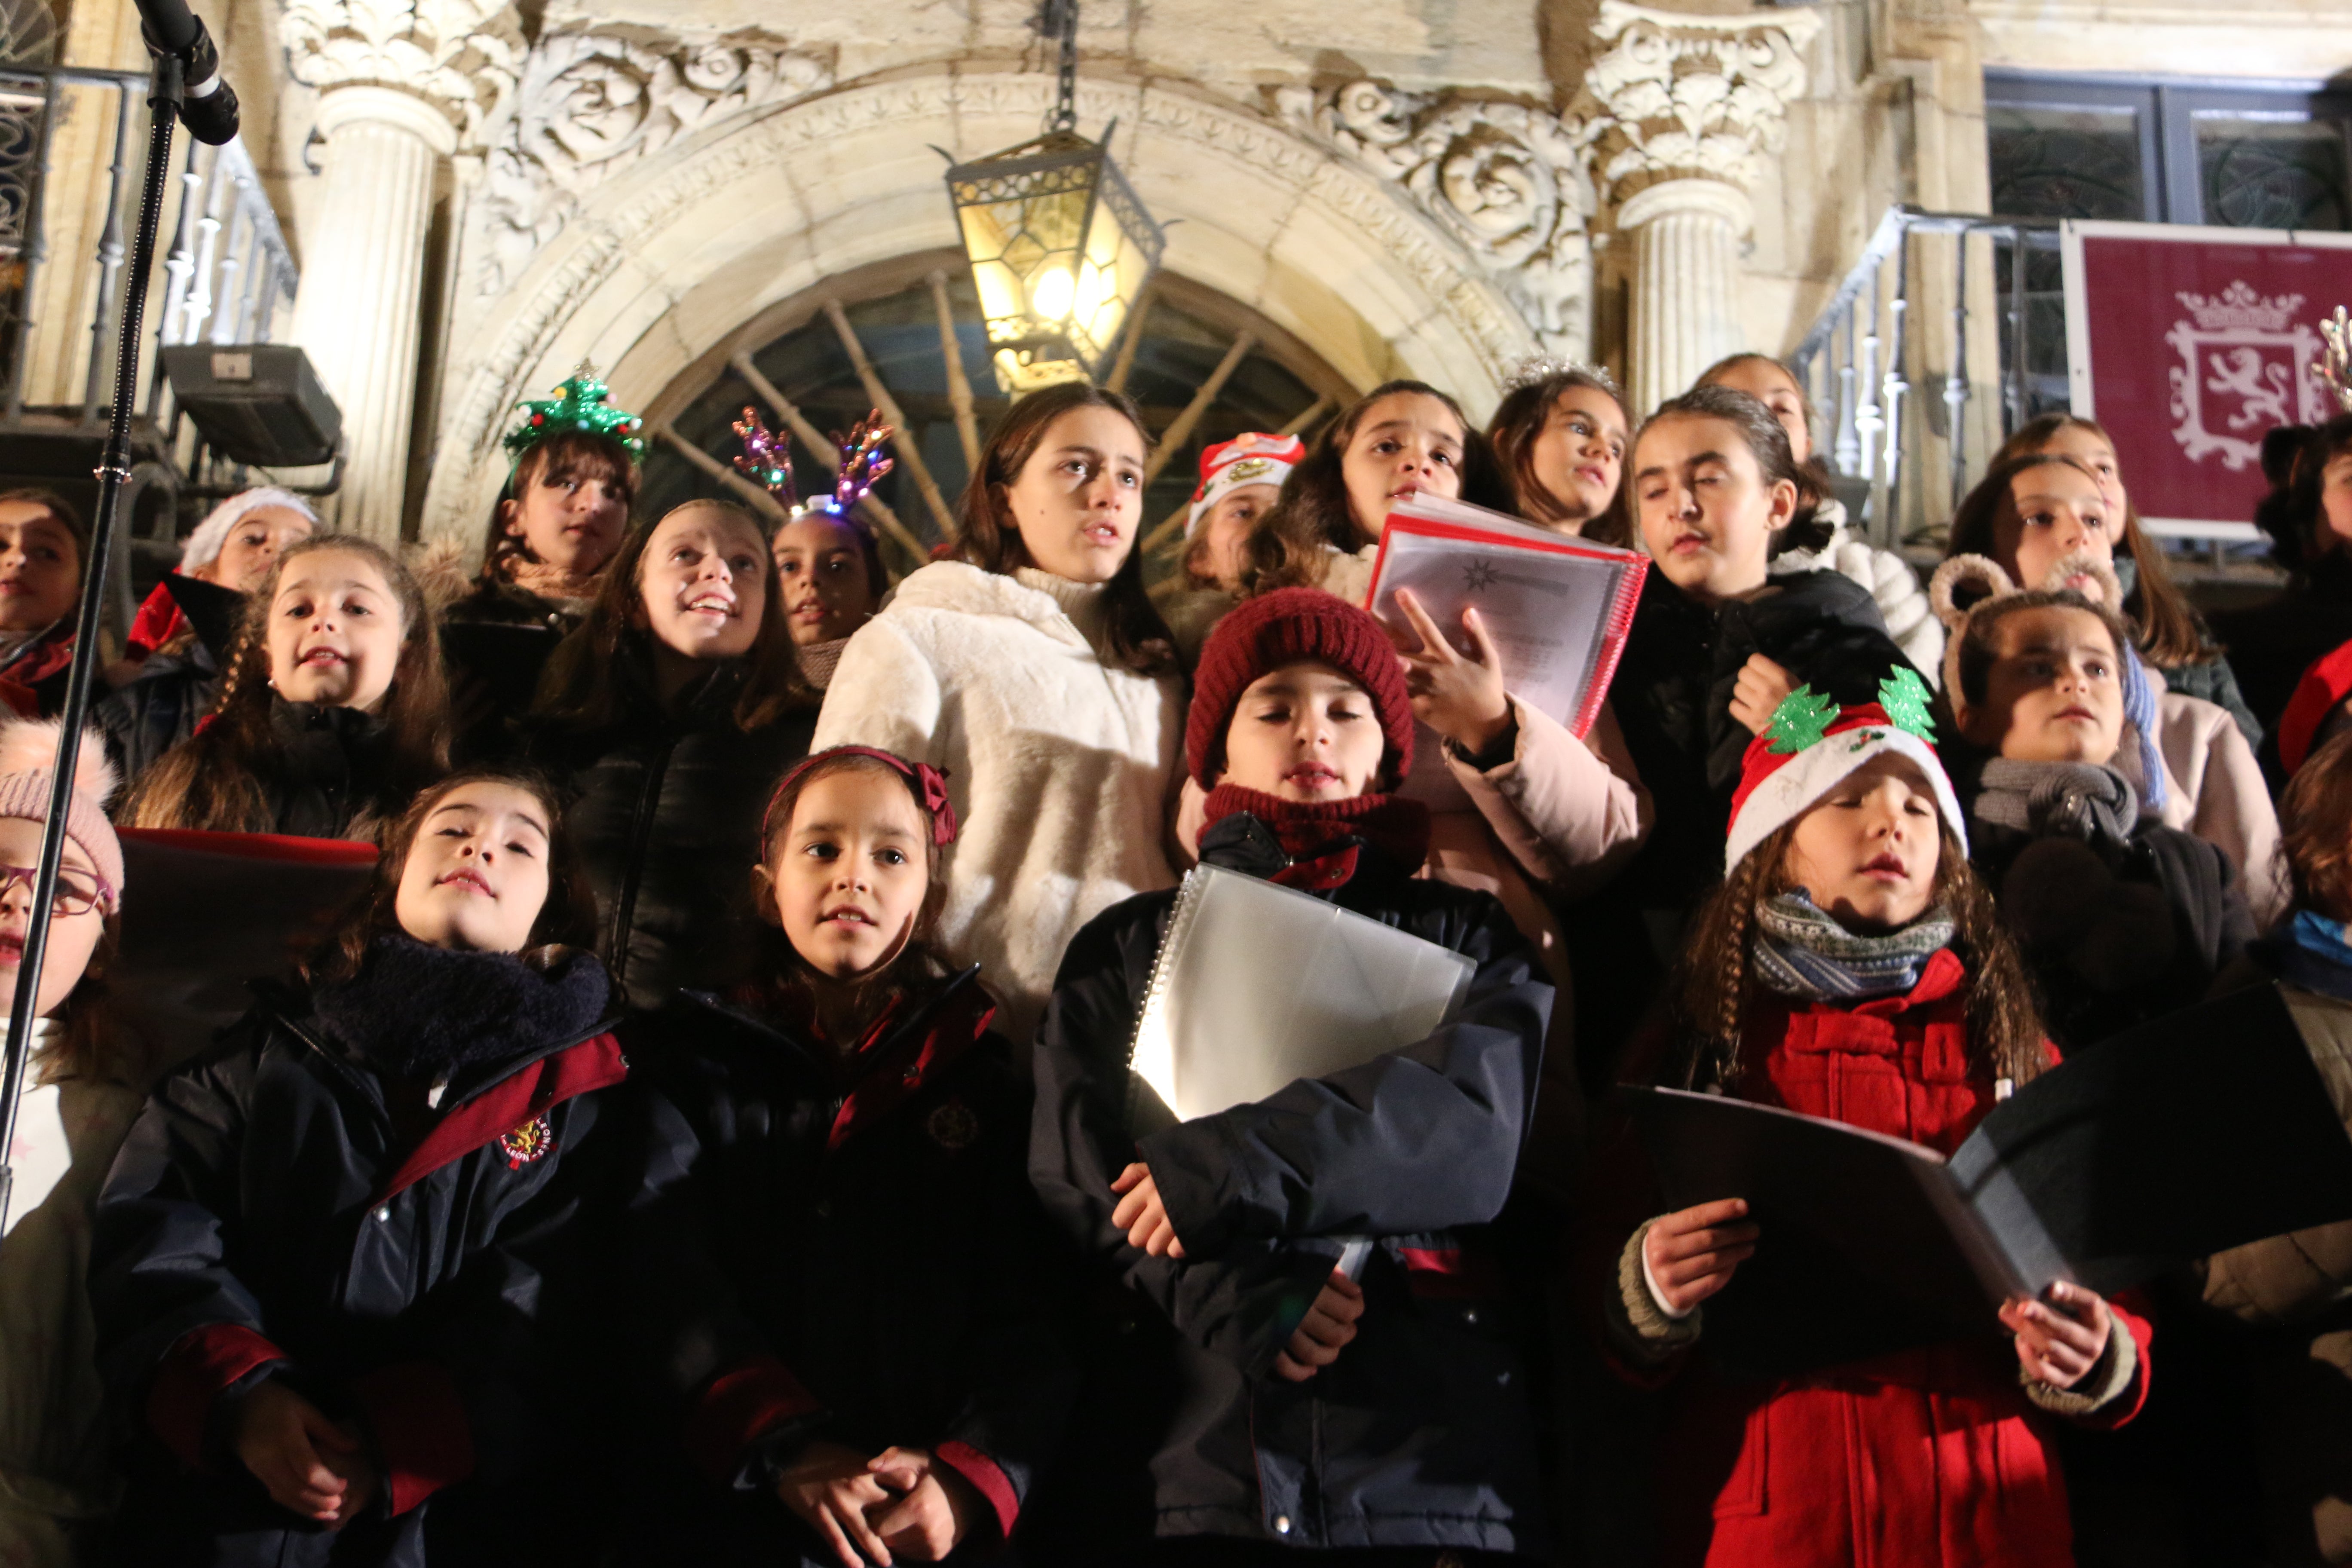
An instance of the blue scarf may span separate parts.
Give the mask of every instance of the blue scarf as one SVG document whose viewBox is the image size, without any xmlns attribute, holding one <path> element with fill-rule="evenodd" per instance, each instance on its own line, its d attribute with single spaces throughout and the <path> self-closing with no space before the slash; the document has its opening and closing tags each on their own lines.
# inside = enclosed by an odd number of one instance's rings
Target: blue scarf
<svg viewBox="0 0 2352 1568">
<path fill-rule="evenodd" d="M 1951 943 L 1956 926 L 1948 909 L 1938 905 L 1900 930 L 1879 936 L 1855 935 L 1813 904 L 1805 891 L 1799 889 L 1780 894 L 1759 908 L 1751 954 L 1758 981 L 1782 994 L 1804 1000 L 1842 1003 L 1906 993 L 1917 984 L 1928 958 Z"/>
<path fill-rule="evenodd" d="M 2254 946 L 2266 966 L 2289 984 L 2342 1000 L 2352 1001 L 2352 928 L 2308 909 L 2300 909 Z"/>
</svg>

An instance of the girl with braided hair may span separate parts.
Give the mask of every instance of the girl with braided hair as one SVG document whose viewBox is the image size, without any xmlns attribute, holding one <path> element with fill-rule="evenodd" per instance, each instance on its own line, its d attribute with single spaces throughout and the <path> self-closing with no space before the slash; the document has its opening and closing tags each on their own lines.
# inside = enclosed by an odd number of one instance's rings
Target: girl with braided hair
<svg viewBox="0 0 2352 1568">
<path fill-rule="evenodd" d="M 164 755 L 139 782 L 124 810 L 129 826 L 370 839 L 447 768 L 446 684 L 426 604 L 412 574 L 383 547 L 355 535 L 311 535 L 287 547 L 252 595 L 226 659 L 217 704 L 191 738 Z"/>
<path fill-rule="evenodd" d="M 1882 687 L 1884 703 L 1843 708 L 1801 688 L 1748 749 L 1726 849 L 1727 880 L 1700 912 L 1669 998 L 1667 1031 L 1654 1039 L 1652 1080 L 1825 1117 L 1951 1153 L 2011 1087 L 2052 1065 L 2022 967 L 1968 859 L 1966 820 L 1927 734 L 1925 686 L 1907 672 Z M 1990 1336 L 1878 1354 L 1781 1383 L 1718 1381 L 1701 1370 L 1676 1378 L 1661 1470 L 1664 1563 L 1732 1565 L 1843 1561 L 1867 1537 L 1871 1556 L 1909 1563 L 2008 1563 L 2057 1568 L 2073 1563 L 2067 1497 L 2045 1416 L 2108 1428 L 2135 1415 L 2147 1392 L 2147 1323 L 2083 1288 L 2062 1283 L 2039 1300 L 2011 1300 L 1997 1314 L 2013 1355 Z M 1610 1350 L 1635 1380 L 1664 1382 L 1705 1335 L 1702 1307 L 1772 1235 L 1734 1197 L 1649 1219 L 1624 1244 L 1604 1299 Z M 1874 1303 L 1850 1300 L 1822 1307 L 1867 1318 Z"/>
</svg>

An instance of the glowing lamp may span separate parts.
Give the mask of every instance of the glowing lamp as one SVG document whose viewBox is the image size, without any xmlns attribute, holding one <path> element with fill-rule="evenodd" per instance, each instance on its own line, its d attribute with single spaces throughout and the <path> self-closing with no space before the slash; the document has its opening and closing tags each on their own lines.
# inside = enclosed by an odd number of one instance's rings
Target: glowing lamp
<svg viewBox="0 0 2352 1568">
<path fill-rule="evenodd" d="M 1014 396 L 1058 382 L 1097 380 L 1107 370 L 1165 246 L 1162 234 L 1108 154 L 1108 139 L 1097 144 L 1067 129 L 1057 129 L 1028 142 L 949 169 L 946 178 L 982 311 L 994 373 L 1001 389 Z"/>
</svg>

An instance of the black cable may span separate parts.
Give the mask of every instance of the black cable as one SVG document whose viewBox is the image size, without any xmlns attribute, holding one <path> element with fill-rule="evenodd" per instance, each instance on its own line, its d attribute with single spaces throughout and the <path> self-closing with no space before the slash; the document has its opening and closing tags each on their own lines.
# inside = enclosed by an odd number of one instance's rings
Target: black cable
<svg viewBox="0 0 2352 1568">
<path fill-rule="evenodd" d="M 109 434 L 99 472 L 100 492 L 85 568 L 73 654 L 60 720 L 60 736 L 33 898 L 8 1019 L 4 1068 L 0 1068 L 0 1228 L 5 1226 L 15 1176 L 7 1157 L 14 1137 L 37 1005 L 38 979 L 45 958 L 80 746 L 98 662 L 98 631 L 124 485 L 131 472 L 131 430 L 145 303 L 162 211 L 170 180 L 171 144 L 184 90 L 182 61 L 173 54 L 155 58 L 150 90 L 151 131 L 139 219 L 128 271 Z"/>
</svg>

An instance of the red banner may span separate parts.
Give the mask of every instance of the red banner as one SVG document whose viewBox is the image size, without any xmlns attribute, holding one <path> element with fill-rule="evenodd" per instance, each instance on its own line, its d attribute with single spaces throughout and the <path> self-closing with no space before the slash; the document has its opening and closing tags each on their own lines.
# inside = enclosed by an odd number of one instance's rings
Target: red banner
<svg viewBox="0 0 2352 1568">
<path fill-rule="evenodd" d="M 2317 323 L 2340 305 L 2352 305 L 2352 235 L 2072 221 L 2062 231 L 2072 407 L 2108 428 L 2142 520 L 2156 531 L 2256 538 L 2250 520 L 2265 487 L 2258 460 L 2262 437 L 2275 425 L 2325 420 L 2336 405 L 2312 372 L 2324 354 Z"/>
</svg>

